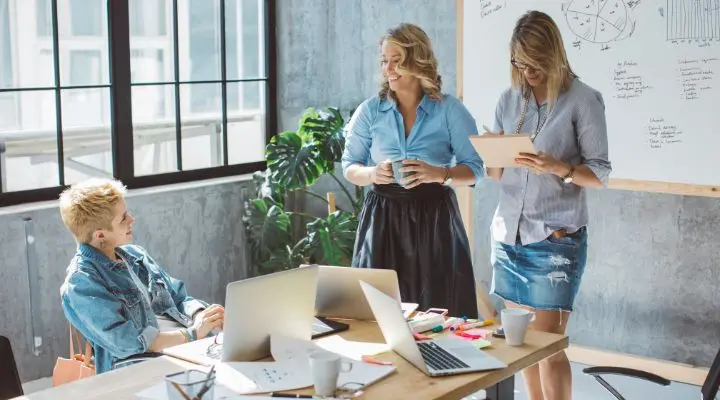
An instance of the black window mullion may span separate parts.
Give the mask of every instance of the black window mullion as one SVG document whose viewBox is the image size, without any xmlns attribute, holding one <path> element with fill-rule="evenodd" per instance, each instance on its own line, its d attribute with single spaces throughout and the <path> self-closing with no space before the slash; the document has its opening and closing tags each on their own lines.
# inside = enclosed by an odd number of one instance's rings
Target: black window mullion
<svg viewBox="0 0 720 400">
<path fill-rule="evenodd" d="M 129 0 L 107 0 L 108 14 L 108 28 L 109 36 L 108 45 L 110 60 L 110 76 L 111 128 L 112 152 L 114 161 L 113 166 L 113 175 L 118 179 L 124 182 L 134 179 L 134 154 L 132 114 L 130 51 L 129 18 Z"/>
<path fill-rule="evenodd" d="M 222 130 L 223 161 L 224 165 L 229 165 L 228 142 L 228 124 L 227 89 L 226 42 L 226 19 L 225 0 L 218 0 L 220 3 L 220 42 L 221 83 Z"/>
<path fill-rule="evenodd" d="M 64 174 L 64 163 L 63 134 L 62 129 L 63 125 L 62 120 L 61 87 L 60 64 L 59 34 L 58 19 L 58 7 L 57 0 L 52 0 L 51 5 L 52 33 L 52 38 L 54 50 L 53 55 L 53 65 L 55 77 L 54 83 L 56 122 L 57 154 L 59 185 L 63 187 L 65 183 Z"/>
<path fill-rule="evenodd" d="M 265 48 L 265 76 L 268 78 L 266 82 L 266 123 L 265 127 L 266 131 L 266 143 L 269 143 L 271 139 L 275 134 L 277 126 L 277 78 L 276 74 L 277 68 L 276 39 L 276 7 L 276 0 L 264 0 L 265 9 L 264 16 Z"/>
<path fill-rule="evenodd" d="M 176 129 L 176 158 L 178 171 L 182 171 L 182 137 L 181 114 L 180 84 L 179 51 L 179 31 L 178 4 L 178 0 L 173 0 L 173 31 L 174 53 L 174 69 L 175 107 Z"/>
</svg>

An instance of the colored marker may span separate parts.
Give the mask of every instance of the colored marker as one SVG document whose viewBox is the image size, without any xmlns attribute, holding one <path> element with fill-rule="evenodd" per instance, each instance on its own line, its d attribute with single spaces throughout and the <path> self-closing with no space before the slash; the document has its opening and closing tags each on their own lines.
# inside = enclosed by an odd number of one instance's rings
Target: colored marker
<svg viewBox="0 0 720 400">
<path fill-rule="evenodd" d="M 475 328 L 484 327 L 482 326 L 492 325 L 494 322 L 494 320 L 485 320 L 478 322 L 474 323 L 470 323 L 464 324 L 455 328 L 457 330 L 467 330 Z"/>
<path fill-rule="evenodd" d="M 437 325 L 430 330 L 435 333 L 439 333 L 443 331 L 449 327 L 455 322 L 456 318 L 449 318 L 441 325 Z"/>
</svg>

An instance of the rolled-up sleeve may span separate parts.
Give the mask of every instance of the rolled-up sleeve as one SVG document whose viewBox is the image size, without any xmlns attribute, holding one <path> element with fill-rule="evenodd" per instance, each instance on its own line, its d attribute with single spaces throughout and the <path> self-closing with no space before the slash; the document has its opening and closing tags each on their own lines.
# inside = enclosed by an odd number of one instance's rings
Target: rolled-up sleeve
<svg viewBox="0 0 720 400">
<path fill-rule="evenodd" d="M 123 359 L 133 355 L 148 352 L 158 333 L 158 329 L 152 326 L 138 328 L 129 320 L 123 316 L 121 301 L 108 290 L 101 282 L 99 277 L 94 276 L 87 272 L 75 271 L 68 279 L 61 289 L 61 297 L 63 310 L 70 323 L 88 340 L 92 343 L 106 349 L 116 358 Z"/>
<path fill-rule="evenodd" d="M 358 164 L 367 166 L 370 156 L 370 149 L 372 142 L 372 138 L 370 130 L 372 120 L 371 99 L 367 99 L 358 106 L 345 128 L 345 146 L 341 162 L 344 176 L 346 176 L 348 167 L 354 164 Z"/>
<path fill-rule="evenodd" d="M 593 91 L 593 95 L 588 96 L 585 101 L 579 105 L 579 116 L 576 128 L 581 155 L 583 164 L 587 165 L 598 179 L 602 182 L 603 186 L 607 186 L 612 168 L 609 160 L 607 130 L 604 101 L 601 93 Z"/>
<path fill-rule="evenodd" d="M 470 168 L 475 176 L 476 180 L 481 180 L 484 176 L 484 170 L 482 160 L 472 145 L 470 138 L 471 135 L 477 135 L 478 131 L 476 123 L 473 117 L 464 105 L 458 101 L 453 101 L 449 106 L 447 113 L 448 128 L 450 132 L 451 145 L 457 164 L 461 164 Z"/>
</svg>

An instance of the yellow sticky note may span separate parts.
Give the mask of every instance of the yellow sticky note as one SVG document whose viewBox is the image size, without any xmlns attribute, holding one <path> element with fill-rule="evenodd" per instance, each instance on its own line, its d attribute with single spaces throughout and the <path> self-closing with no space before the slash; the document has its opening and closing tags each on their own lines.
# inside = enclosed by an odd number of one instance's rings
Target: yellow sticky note
<svg viewBox="0 0 720 400">
<path fill-rule="evenodd" d="M 481 349 L 491 346 L 491 342 L 487 340 L 483 339 L 477 339 L 472 341 L 473 344 L 476 348 Z"/>
</svg>

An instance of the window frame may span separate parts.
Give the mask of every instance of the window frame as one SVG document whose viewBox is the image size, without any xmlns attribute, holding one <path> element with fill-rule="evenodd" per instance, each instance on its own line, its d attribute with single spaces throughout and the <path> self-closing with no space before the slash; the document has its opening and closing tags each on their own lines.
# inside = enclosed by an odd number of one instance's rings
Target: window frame
<svg viewBox="0 0 720 400">
<path fill-rule="evenodd" d="M 110 81 L 105 85 L 93 85 L 93 87 L 110 87 L 110 108 L 111 152 L 113 159 L 113 176 L 131 189 L 182 183 L 200 180 L 247 174 L 266 168 L 266 161 L 261 161 L 230 165 L 228 150 L 228 89 L 245 82 L 258 82 L 264 89 L 264 115 L 265 145 L 277 131 L 277 41 L 275 29 L 276 19 L 276 0 L 263 0 L 264 18 L 261 22 L 263 33 L 264 77 L 261 71 L 256 78 L 228 79 L 226 56 L 226 19 L 225 0 L 220 0 L 220 19 L 221 77 L 216 83 L 221 84 L 222 116 L 222 165 L 198 169 L 175 171 L 150 175 L 134 176 L 134 141 L 132 111 L 132 88 L 139 85 L 131 82 L 131 61 L 129 0 L 108 0 L 105 4 L 107 8 L 107 26 L 102 28 L 108 30 L 108 58 Z M 56 137 L 59 186 L 8 192 L 0 185 L 0 207 L 42 201 L 55 200 L 66 187 L 63 147 L 62 104 L 60 100 L 63 90 L 82 87 L 61 85 L 59 52 L 54 51 L 55 86 L 46 88 L 55 91 L 57 128 Z M 51 3 L 53 24 L 50 40 L 54 49 L 59 48 L 58 22 L 58 0 L 46 0 Z M 176 116 L 176 135 L 178 160 L 181 160 L 182 126 L 179 112 Z M 14 87 L 0 90 L 17 94 L 38 88 Z M 173 83 L 165 83 L 178 87 L 183 83 L 176 74 Z M 173 13 L 177 16 L 178 0 L 172 0 Z M 4 157 L 4 144 L 0 142 L 0 157 Z M 176 55 L 164 53 L 165 61 Z M 0 170 L 0 177 L 4 177 L 9 171 Z M 175 32 L 175 47 L 177 52 L 177 36 Z M 60 46 L 61 51 L 68 51 Z M 174 24 L 170 28 L 177 29 Z"/>
</svg>

